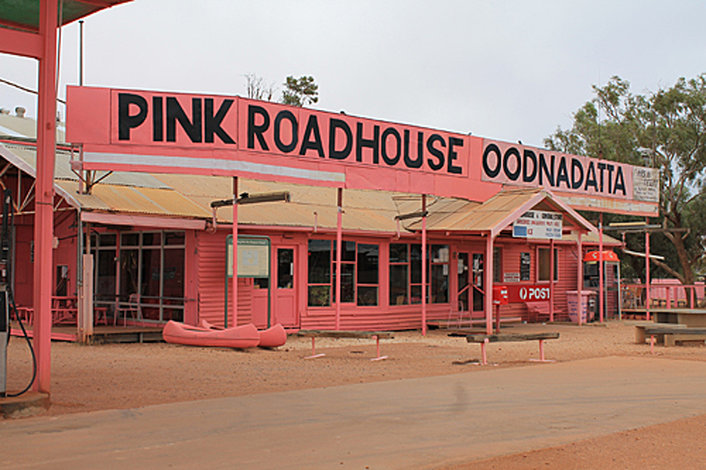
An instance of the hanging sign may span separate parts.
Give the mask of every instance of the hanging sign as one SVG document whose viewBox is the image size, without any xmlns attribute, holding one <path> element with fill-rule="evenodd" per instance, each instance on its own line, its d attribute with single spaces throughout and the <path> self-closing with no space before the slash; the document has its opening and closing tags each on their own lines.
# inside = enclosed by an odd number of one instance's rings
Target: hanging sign
<svg viewBox="0 0 706 470">
<path fill-rule="evenodd" d="M 540 301 L 547 301 L 551 300 L 551 292 L 550 288 L 547 284 L 519 285 L 507 285 L 509 302 L 512 303 L 533 302 Z"/>
<path fill-rule="evenodd" d="M 534 210 L 530 210 L 517 219 L 513 224 L 513 237 L 519 238 L 540 239 L 561 239 L 562 235 L 562 228 L 563 214 L 556 212 L 551 212 Z"/>
</svg>

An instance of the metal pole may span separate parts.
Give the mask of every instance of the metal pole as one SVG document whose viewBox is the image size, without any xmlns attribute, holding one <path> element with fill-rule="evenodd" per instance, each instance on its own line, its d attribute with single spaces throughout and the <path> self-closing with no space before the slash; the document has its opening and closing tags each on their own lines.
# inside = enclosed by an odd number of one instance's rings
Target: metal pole
<svg viewBox="0 0 706 470">
<path fill-rule="evenodd" d="M 233 177 L 233 204 L 232 208 L 233 212 L 232 216 L 233 220 L 232 227 L 232 237 L 233 241 L 232 248 L 232 267 L 233 273 L 232 278 L 233 290 L 232 305 L 233 327 L 237 326 L 238 312 L 238 205 L 237 201 L 238 197 L 238 176 Z"/>
<path fill-rule="evenodd" d="M 600 323 L 604 323 L 604 270 L 603 247 L 603 215 L 604 214 L 600 213 L 599 218 L 599 291 L 598 295 L 599 307 L 599 319 Z"/>
<path fill-rule="evenodd" d="M 336 297 L 335 330 L 340 330 L 341 303 L 341 294 L 342 256 L 342 196 L 343 192 L 342 188 L 338 188 L 337 195 L 337 221 L 336 244 L 336 278 L 335 291 Z"/>
<path fill-rule="evenodd" d="M 84 36 L 83 32 L 84 24 L 84 20 L 79 20 L 79 86 L 83 86 L 84 82 L 83 72 L 84 66 L 84 57 L 83 53 L 84 45 Z"/>
<path fill-rule="evenodd" d="M 650 235 L 649 230 L 645 230 L 645 234 L 646 256 L 645 267 L 646 283 L 645 287 L 646 291 L 646 320 L 649 321 L 650 319 L 650 286 L 651 282 L 650 277 Z"/>
<path fill-rule="evenodd" d="M 427 304 L 426 300 L 427 284 L 427 249 L 426 214 L 426 195 L 422 194 L 422 242 L 421 246 L 422 254 L 422 271 L 421 275 L 422 287 L 421 301 L 422 311 L 422 335 L 426 337 L 427 329 Z"/>
<path fill-rule="evenodd" d="M 35 348 L 37 359 L 37 379 L 34 385 L 36 391 L 49 393 L 51 386 L 51 305 L 53 258 L 53 183 L 55 160 L 56 130 L 56 114 L 57 32 L 58 22 L 57 14 L 58 6 L 57 0 L 47 0 L 40 3 L 40 36 L 42 40 L 42 54 L 39 60 L 39 85 L 37 135 L 37 169 L 35 193 L 35 223 L 34 228 L 35 256 L 33 274 L 34 285 L 33 304 L 35 310 L 34 327 Z"/>
<path fill-rule="evenodd" d="M 553 238 L 550 241 L 550 293 L 549 310 L 549 314 L 550 322 L 554 322 L 554 290 L 555 268 L 555 242 Z"/>
</svg>

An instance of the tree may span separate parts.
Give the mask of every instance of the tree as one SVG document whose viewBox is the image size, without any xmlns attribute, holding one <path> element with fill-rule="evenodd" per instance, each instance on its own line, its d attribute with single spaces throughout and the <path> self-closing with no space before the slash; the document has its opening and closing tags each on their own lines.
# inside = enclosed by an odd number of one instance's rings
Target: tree
<svg viewBox="0 0 706 470">
<path fill-rule="evenodd" d="M 254 74 L 245 74 L 246 83 L 247 97 L 253 99 L 271 101 L 275 91 L 273 84 L 265 85 L 264 79 Z"/>
<path fill-rule="evenodd" d="M 284 84 L 285 88 L 283 91 L 281 103 L 299 107 L 318 102 L 318 86 L 315 82 L 313 76 L 302 76 L 298 79 L 292 76 L 287 76 Z"/>
<path fill-rule="evenodd" d="M 559 129 L 545 141 L 545 145 L 554 150 L 659 168 L 661 172 L 659 214 L 659 221 L 664 229 L 677 229 L 654 235 L 651 239 L 654 247 L 665 255 L 665 262 L 653 261 L 667 275 L 676 277 L 686 284 L 692 284 L 704 264 L 702 240 L 706 231 L 706 186 L 703 181 L 706 174 L 706 74 L 690 80 L 680 78 L 673 87 L 644 95 L 635 95 L 630 92 L 630 83 L 615 76 L 603 87 L 593 86 L 595 97 L 584 105 L 575 113 L 572 128 L 567 130 Z"/>
</svg>

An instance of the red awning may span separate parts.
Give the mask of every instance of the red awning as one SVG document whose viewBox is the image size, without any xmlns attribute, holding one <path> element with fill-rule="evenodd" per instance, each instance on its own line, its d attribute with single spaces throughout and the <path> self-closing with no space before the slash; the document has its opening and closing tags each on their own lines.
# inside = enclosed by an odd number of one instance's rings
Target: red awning
<svg viewBox="0 0 706 470">
<path fill-rule="evenodd" d="M 604 250 L 600 257 L 603 261 L 610 262 L 619 262 L 619 259 L 616 253 L 610 250 Z M 584 262 L 595 262 L 599 261 L 599 257 L 600 253 L 599 251 L 591 251 L 586 253 L 584 257 Z"/>
</svg>

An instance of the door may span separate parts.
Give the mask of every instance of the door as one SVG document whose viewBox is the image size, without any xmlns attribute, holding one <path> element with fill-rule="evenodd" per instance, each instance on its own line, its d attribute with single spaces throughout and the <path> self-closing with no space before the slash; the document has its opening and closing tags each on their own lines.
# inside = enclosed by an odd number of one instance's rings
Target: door
<svg viewBox="0 0 706 470">
<path fill-rule="evenodd" d="M 469 266 L 469 254 L 465 252 L 458 252 L 457 269 L 457 282 L 458 290 L 457 294 L 458 302 L 458 309 L 459 313 L 469 313 L 469 295 L 470 287 L 469 283 L 470 279 Z"/>
<path fill-rule="evenodd" d="M 485 294 L 484 283 L 484 254 L 480 253 L 472 253 L 472 275 L 473 279 L 472 286 L 472 303 L 474 312 L 483 312 L 484 308 L 484 298 Z"/>
<path fill-rule="evenodd" d="M 296 247 L 292 246 L 277 246 L 275 249 L 275 257 L 273 283 L 274 292 L 271 324 L 281 323 L 285 327 L 298 327 L 298 321 L 296 295 L 297 290 L 296 261 Z"/>
</svg>

